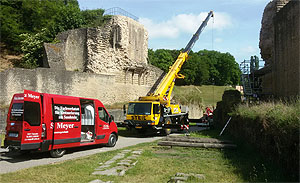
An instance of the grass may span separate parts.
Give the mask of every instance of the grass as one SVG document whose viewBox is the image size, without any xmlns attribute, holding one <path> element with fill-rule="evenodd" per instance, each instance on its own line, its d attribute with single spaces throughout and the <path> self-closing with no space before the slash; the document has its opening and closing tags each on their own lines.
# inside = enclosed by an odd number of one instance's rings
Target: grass
<svg viewBox="0 0 300 183">
<path fill-rule="evenodd" d="M 4 144 L 5 134 L 0 133 L 1 145 L 0 147 L 4 146 Z"/>
<path fill-rule="evenodd" d="M 242 182 L 257 181 L 261 182 L 272 181 L 285 181 L 276 168 L 259 158 L 258 154 L 244 145 L 239 144 L 237 150 L 222 150 L 199 148 L 193 148 L 173 147 L 173 148 L 157 146 L 157 142 L 146 143 L 126 148 L 134 150 L 143 149 L 142 155 L 138 157 L 138 162 L 135 167 L 129 169 L 123 177 L 98 175 L 92 175 L 92 171 L 99 166 L 99 162 L 105 162 L 122 150 L 118 150 L 101 153 L 78 159 L 66 161 L 59 163 L 31 168 L 12 173 L 4 174 L 0 175 L 1 182 L 88 182 L 97 179 L 104 181 L 125 182 L 130 182 L 134 183 L 145 182 L 153 183 L 166 182 L 178 172 L 187 173 L 203 174 L 206 178 L 203 180 L 191 179 L 187 182 Z M 218 129 L 211 131 L 207 131 L 192 134 L 192 136 L 209 137 L 217 137 Z"/>
<path fill-rule="evenodd" d="M 300 115 L 299 117 L 300 111 L 300 99 L 298 99 L 291 103 L 285 103 L 281 101 L 279 102 L 263 102 L 258 105 L 252 105 L 244 104 L 239 106 L 233 114 L 235 115 L 242 116 L 247 118 L 254 119 L 258 118 L 261 119 L 265 119 L 269 121 L 278 126 L 294 125 L 298 125 L 299 128 Z"/>
<path fill-rule="evenodd" d="M 233 89 L 232 87 L 226 86 L 218 86 L 208 85 L 198 86 L 194 86 L 190 85 L 192 86 L 175 86 L 174 89 L 174 99 L 179 102 L 183 104 L 194 103 L 203 104 L 203 106 L 216 106 L 217 102 L 222 100 L 223 91 Z"/>
<path fill-rule="evenodd" d="M 232 87 L 226 86 L 217 86 L 209 85 L 195 86 L 192 85 L 188 86 L 175 86 L 173 92 L 175 102 L 179 102 L 184 105 L 187 104 L 193 103 L 197 104 L 201 104 L 203 106 L 216 106 L 217 102 L 222 100 L 222 96 L 224 91 L 233 89 Z M 119 102 L 121 103 L 116 103 L 108 105 L 108 104 L 104 106 L 108 109 L 123 109 L 123 105 L 125 105 L 129 103 L 127 102 Z"/>
</svg>

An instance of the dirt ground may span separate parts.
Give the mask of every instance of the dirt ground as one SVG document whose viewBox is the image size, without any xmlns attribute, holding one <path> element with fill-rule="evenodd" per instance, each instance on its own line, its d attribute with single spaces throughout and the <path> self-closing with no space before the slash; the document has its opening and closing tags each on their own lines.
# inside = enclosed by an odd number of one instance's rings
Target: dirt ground
<svg viewBox="0 0 300 183">
<path fill-rule="evenodd" d="M 11 53 L 6 49 L 4 44 L 2 43 L 0 43 L 0 72 L 5 70 L 8 69 L 15 67 L 13 66 L 15 65 L 21 61 L 22 57 L 22 55 L 16 55 L 12 53 Z"/>
</svg>

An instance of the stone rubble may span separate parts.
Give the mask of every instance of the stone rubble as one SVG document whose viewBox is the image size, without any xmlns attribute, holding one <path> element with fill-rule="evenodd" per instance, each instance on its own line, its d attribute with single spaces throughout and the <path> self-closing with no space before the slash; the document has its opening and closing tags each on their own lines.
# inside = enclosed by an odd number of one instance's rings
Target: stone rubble
<svg viewBox="0 0 300 183">
<path fill-rule="evenodd" d="M 193 177 L 197 179 L 205 179 L 205 176 L 203 174 L 199 174 L 189 173 L 188 174 L 184 173 L 176 173 L 176 175 L 169 180 L 168 183 L 183 183 L 187 181 L 190 177 Z"/>
<path fill-rule="evenodd" d="M 111 159 L 107 161 L 104 163 L 99 163 L 100 166 L 95 169 L 95 172 L 91 173 L 94 175 L 99 175 L 118 176 L 124 176 L 127 170 L 128 170 L 136 165 L 138 161 L 137 159 L 139 155 L 141 155 L 143 151 L 141 150 L 132 151 L 130 150 L 123 150 L 123 151 L 119 153 Z M 98 179 L 92 181 L 89 183 L 111 183 L 109 182 L 104 182 Z M 126 157 L 127 158 L 123 158 L 128 154 L 130 155 Z M 113 166 L 114 163 L 117 163 L 116 166 Z"/>
</svg>

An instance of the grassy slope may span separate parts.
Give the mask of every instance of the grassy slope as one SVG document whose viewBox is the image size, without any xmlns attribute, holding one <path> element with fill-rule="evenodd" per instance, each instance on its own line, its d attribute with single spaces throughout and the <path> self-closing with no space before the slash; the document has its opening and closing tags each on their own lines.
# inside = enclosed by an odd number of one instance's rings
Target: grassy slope
<svg viewBox="0 0 300 183">
<path fill-rule="evenodd" d="M 191 173 L 204 174 L 206 178 L 202 180 L 193 179 L 188 182 L 238 182 L 261 181 L 283 181 L 284 179 L 275 167 L 265 162 L 257 156 L 257 153 L 240 143 L 236 150 L 222 150 L 199 148 L 191 148 L 173 147 L 173 148 L 157 146 L 156 142 L 151 143 L 146 143 L 126 148 L 127 149 L 143 149 L 143 153 L 138 159 L 137 165 L 133 168 L 127 171 L 124 177 L 110 176 L 92 175 L 92 171 L 99 166 L 99 162 L 105 162 L 121 151 L 119 150 L 97 154 L 83 158 L 63 162 L 59 163 L 31 168 L 13 173 L 4 174 L 0 175 L 0 179 L 4 182 L 88 182 L 97 179 L 104 181 L 125 182 L 139 183 L 140 182 L 166 182 L 178 172 L 185 173 Z M 205 131 L 198 134 L 192 134 L 192 136 L 209 137 L 217 137 L 218 131 Z"/>
<path fill-rule="evenodd" d="M 215 86 L 211 85 L 195 86 L 191 85 L 189 86 L 176 86 L 175 85 L 173 95 L 174 93 L 174 99 L 179 102 L 183 104 L 192 103 L 194 102 L 203 104 L 203 106 L 216 106 L 217 102 L 222 100 L 222 96 L 224 91 L 226 90 L 233 89 L 232 87 L 226 86 Z"/>
<path fill-rule="evenodd" d="M 226 90 L 233 89 L 232 87 L 226 86 L 217 86 L 209 85 L 195 86 L 191 85 L 189 86 L 175 86 L 173 92 L 173 94 L 175 101 L 182 103 L 180 104 L 185 104 L 192 103 L 194 102 L 198 104 L 202 104 L 204 106 L 216 106 L 217 102 L 222 100 L 222 96 L 224 91 Z M 126 102 L 119 102 L 121 103 L 117 103 L 109 105 L 104 105 L 109 109 L 123 109 L 123 105 L 128 103 Z"/>
</svg>

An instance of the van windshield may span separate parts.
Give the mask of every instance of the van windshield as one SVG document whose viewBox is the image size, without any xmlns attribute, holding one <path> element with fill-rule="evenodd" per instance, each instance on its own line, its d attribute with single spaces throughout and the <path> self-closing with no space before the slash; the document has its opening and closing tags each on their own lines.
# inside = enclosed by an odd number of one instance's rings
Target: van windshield
<svg viewBox="0 0 300 183">
<path fill-rule="evenodd" d="M 128 110 L 128 114 L 133 115 L 150 115 L 151 113 L 151 105 L 153 104 L 149 103 L 129 103 Z"/>
<path fill-rule="evenodd" d="M 23 114 L 24 110 L 23 107 L 23 103 L 14 103 L 12 106 L 11 110 L 10 119 L 12 121 L 23 121 Z"/>
</svg>

